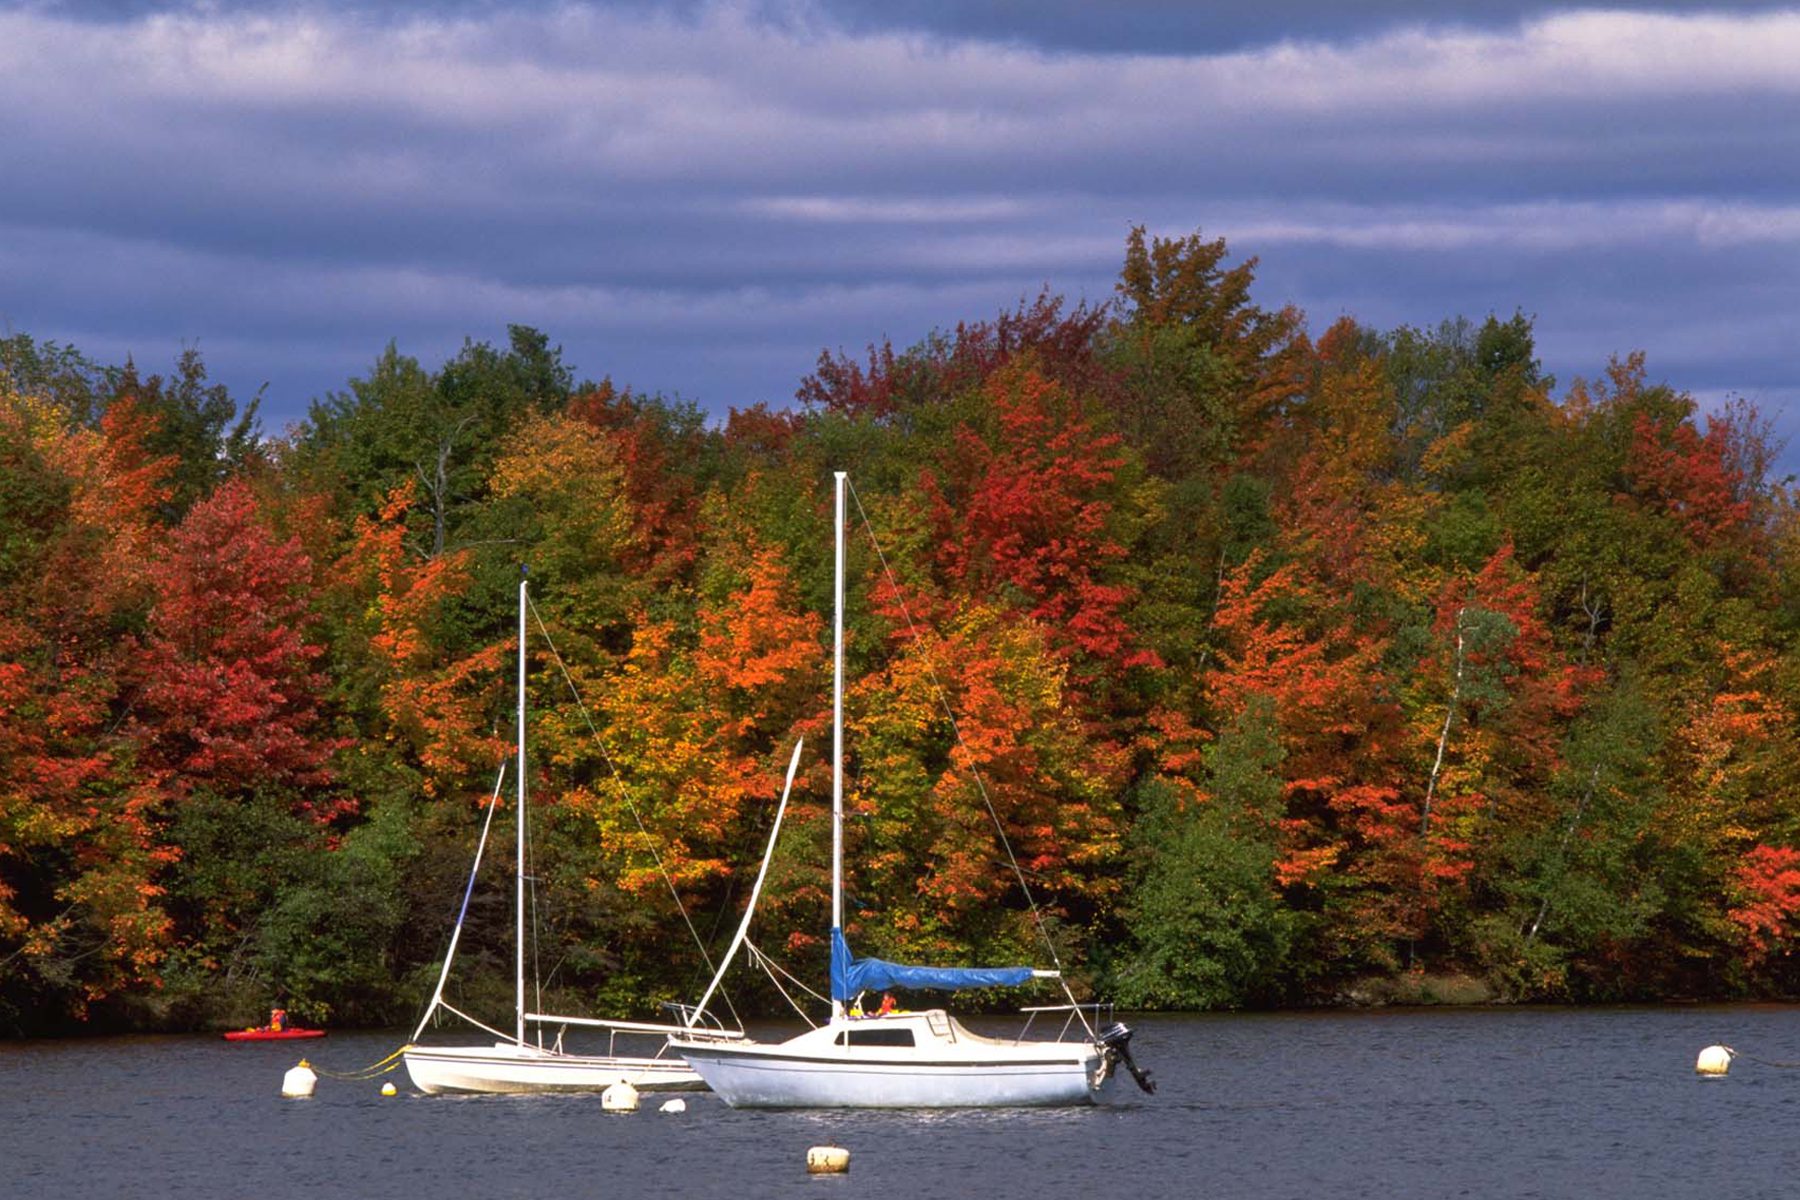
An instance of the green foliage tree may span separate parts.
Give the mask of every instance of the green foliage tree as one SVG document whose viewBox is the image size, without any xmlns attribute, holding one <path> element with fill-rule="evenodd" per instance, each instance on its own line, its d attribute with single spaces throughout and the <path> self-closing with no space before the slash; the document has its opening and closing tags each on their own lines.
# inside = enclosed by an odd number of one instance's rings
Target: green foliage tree
<svg viewBox="0 0 1800 1200">
<path fill-rule="evenodd" d="M 95 425 L 105 406 L 108 384 L 106 371 L 73 347 L 50 341 L 39 342 L 23 332 L 0 338 L 0 388 L 18 396 L 33 396 L 52 406 L 70 429 Z"/>
<path fill-rule="evenodd" d="M 1186 1009 L 1239 1008 L 1278 1000 L 1291 972 L 1288 957 L 1297 937 L 1298 914 L 1283 904 L 1273 875 L 1278 845 L 1273 826 L 1282 809 L 1281 748 L 1270 703 L 1249 706 L 1206 752 L 1206 790 L 1195 794 L 1164 780 L 1147 781 L 1128 849 L 1137 863 L 1128 903 L 1128 947 L 1112 965 L 1118 1001 L 1132 1007 Z"/>
<path fill-rule="evenodd" d="M 166 522 L 175 523 L 196 503 L 210 494 L 217 485 L 252 462 L 258 454 L 261 432 L 257 414 L 261 399 L 260 393 L 241 409 L 223 384 L 210 383 L 199 349 L 190 346 L 182 351 L 170 376 L 154 375 L 142 379 L 132 361 L 111 376 L 109 405 L 128 401 L 149 420 L 150 429 L 145 439 L 147 452 L 172 459 L 172 490 L 162 512 Z"/>
<path fill-rule="evenodd" d="M 1550 783 L 1540 819 L 1508 828 L 1501 836 L 1505 865 L 1493 875 L 1505 904 L 1473 927 L 1480 953 L 1514 996 L 1526 999 L 1620 999 L 1632 994 L 1631 982 L 1617 976 L 1620 955 L 1643 944 L 1667 898 L 1659 872 L 1664 845 L 1654 822 L 1664 801 L 1654 767 L 1663 746 L 1656 716 L 1627 672 L 1570 729 L 1559 769 Z"/>
<path fill-rule="evenodd" d="M 525 412 L 547 413 L 567 402 L 573 378 L 543 334 L 526 326 L 510 326 L 507 350 L 472 341 L 434 374 L 390 343 L 366 378 L 352 380 L 348 391 L 315 401 L 290 450 L 294 469 L 317 485 L 340 491 L 353 511 L 372 513 L 395 488 L 409 481 L 418 489 L 419 503 L 410 520 L 420 554 L 434 558 L 464 543 L 464 525 L 485 501 L 493 464 L 508 431 Z"/>
</svg>

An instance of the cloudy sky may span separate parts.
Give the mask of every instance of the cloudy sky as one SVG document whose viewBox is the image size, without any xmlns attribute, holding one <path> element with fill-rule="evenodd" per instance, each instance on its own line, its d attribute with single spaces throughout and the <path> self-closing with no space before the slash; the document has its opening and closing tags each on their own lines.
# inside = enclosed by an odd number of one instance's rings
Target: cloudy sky
<svg viewBox="0 0 1800 1200">
<path fill-rule="evenodd" d="M 433 367 L 468 338 L 503 342 L 509 321 L 544 329 L 579 375 L 687 397 L 715 412 L 763 401 L 785 406 L 819 353 L 990 316 L 1047 286 L 1072 298 L 1109 299 L 1129 227 L 1227 237 L 1235 257 L 1258 256 L 1259 301 L 1303 307 L 1315 332 L 1345 313 L 1380 329 L 1521 310 L 1536 317 L 1541 358 L 1560 381 L 1599 374 L 1610 355 L 1647 350 L 1650 372 L 1703 400 L 1745 395 L 1800 441 L 1800 3 L 1707 5 L 1624 0 L 1604 8 L 1513 0 L 1107 0 L 905 0 L 391 4 L 0 0 L 0 331 L 73 344 L 95 359 L 162 371 L 191 343 L 240 398 L 266 383 L 265 422 L 274 431 L 366 369 L 389 340 Z"/>
</svg>

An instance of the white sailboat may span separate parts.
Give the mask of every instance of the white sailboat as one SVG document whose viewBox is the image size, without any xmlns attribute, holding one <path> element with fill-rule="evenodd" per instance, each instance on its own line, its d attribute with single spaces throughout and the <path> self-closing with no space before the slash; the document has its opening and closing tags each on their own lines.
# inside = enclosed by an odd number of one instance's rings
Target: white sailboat
<svg viewBox="0 0 1800 1200">
<path fill-rule="evenodd" d="M 732 1107 L 828 1108 L 1054 1106 L 1092 1103 L 1121 1060 L 1147 1091 L 1155 1087 L 1130 1059 L 1130 1030 L 1120 1023 L 1096 1033 L 1083 1006 L 1067 1005 L 1024 1010 L 1032 1014 L 1064 1013 L 1060 1040 L 985 1037 L 972 1032 L 942 1009 L 853 1016 L 852 1000 L 865 990 L 1013 986 L 1059 973 L 1028 968 L 932 968 L 853 958 L 843 932 L 843 654 L 845 473 L 835 473 L 836 550 L 834 596 L 832 910 L 830 977 L 831 1015 L 826 1024 L 779 1043 L 719 1040 L 691 1034 L 672 1038 L 672 1045 L 716 1092 Z"/>
<path fill-rule="evenodd" d="M 697 1008 L 683 1011 L 683 1024 L 663 1024 L 565 1016 L 528 1012 L 525 975 L 526 831 L 525 712 L 527 582 L 522 575 L 519 587 L 518 733 L 516 783 L 517 846 L 515 1022 L 511 1037 L 449 1006 L 443 995 L 463 923 L 460 914 L 433 997 L 402 1056 L 412 1083 L 423 1092 L 510 1093 L 565 1091 L 602 1091 L 623 1080 L 641 1091 L 705 1090 L 704 1080 L 669 1047 L 669 1035 L 693 1033 L 699 1025 L 718 979 Z M 443 1046 L 417 1044 L 429 1020 L 442 1008 L 496 1037 L 488 1044 Z M 583 1027 L 607 1031 L 608 1053 L 570 1053 L 562 1048 L 565 1028 Z M 648 1053 L 637 1055 L 618 1053 L 619 1038 L 644 1039 Z M 743 1034 L 714 1027 L 707 1031 L 727 1044 Z M 485 825 L 475 859 L 477 868 L 489 833 Z M 790 788 L 799 756 L 798 745 L 787 777 Z M 547 1027 L 556 1030 L 547 1043 L 542 1033 Z M 534 1027 L 538 1037 L 528 1037 L 528 1027 Z"/>
</svg>

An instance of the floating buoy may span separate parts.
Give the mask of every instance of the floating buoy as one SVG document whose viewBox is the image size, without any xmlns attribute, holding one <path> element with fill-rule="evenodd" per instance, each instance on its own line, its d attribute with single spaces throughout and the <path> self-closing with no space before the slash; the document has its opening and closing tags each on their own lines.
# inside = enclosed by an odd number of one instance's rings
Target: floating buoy
<svg viewBox="0 0 1800 1200">
<path fill-rule="evenodd" d="M 627 1112 L 636 1111 L 639 1106 L 638 1090 L 626 1080 L 622 1079 L 606 1088 L 602 1094 L 601 1101 L 603 1110 L 611 1112 Z"/>
<path fill-rule="evenodd" d="M 1731 1060 L 1736 1053 L 1731 1048 L 1721 1045 L 1712 1045 L 1703 1049 L 1698 1056 L 1695 1069 L 1698 1074 L 1705 1076 L 1723 1076 L 1727 1074 Z"/>
<path fill-rule="evenodd" d="M 806 1162 L 808 1174 L 839 1174 L 847 1172 L 849 1163 L 849 1153 L 847 1149 L 835 1146 L 814 1146 L 808 1150 Z"/>
<path fill-rule="evenodd" d="M 303 1058 L 295 1067 L 288 1070 L 284 1075 L 281 1092 L 282 1096 L 293 1098 L 304 1098 L 312 1096 L 317 1082 L 317 1077 L 307 1061 Z"/>
<path fill-rule="evenodd" d="M 659 1108 L 659 1112 L 672 1114 L 685 1112 L 687 1107 L 685 1100 L 678 1098 L 674 1098 L 665 1101 Z"/>
<path fill-rule="evenodd" d="M 389 1097 L 397 1095 L 397 1087 L 390 1081 L 383 1084 L 380 1090 L 380 1094 L 385 1097 Z"/>
</svg>

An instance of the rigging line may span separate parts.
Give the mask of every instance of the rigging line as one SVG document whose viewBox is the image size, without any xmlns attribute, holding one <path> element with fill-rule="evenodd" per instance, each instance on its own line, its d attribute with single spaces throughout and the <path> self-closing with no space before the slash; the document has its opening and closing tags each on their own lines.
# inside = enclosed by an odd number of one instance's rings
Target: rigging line
<svg viewBox="0 0 1800 1200">
<path fill-rule="evenodd" d="M 716 970 L 706 946 L 681 901 L 673 880 L 656 848 L 656 839 L 648 830 L 622 779 L 555 643 L 532 598 L 528 594 L 527 603 L 541 633 L 586 724 L 592 739 L 610 773 L 618 795 L 624 800 L 684 923 L 700 952 L 709 974 Z M 743 1023 L 729 997 L 721 994 L 740 1028 Z"/>
<path fill-rule="evenodd" d="M 497 775 L 496 782 L 488 804 L 488 809 L 459 911 L 445 954 L 443 967 L 432 997 L 413 1035 L 415 1041 L 422 1033 L 432 1014 L 442 1001 L 442 996 L 466 916 L 502 788 L 507 764 L 503 759 Z"/>
<path fill-rule="evenodd" d="M 770 972 L 768 962 L 763 960 L 763 955 L 756 953 L 756 946 L 751 946 L 751 957 L 756 965 L 769 973 L 769 981 L 773 984 L 783 1000 L 787 1000 L 788 1004 L 806 1024 L 812 1025 L 812 1016 L 806 1016 L 806 1010 L 801 1007 L 781 984 L 781 980 L 774 972 Z M 818 1029 L 816 1024 L 813 1029 Z"/>
<path fill-rule="evenodd" d="M 444 1009 L 468 1022 L 478 1028 L 503 1041 L 509 1042 L 513 1041 L 512 1035 L 506 1034 L 463 1012 L 447 1002 L 443 1002 L 440 1006 Z"/>
<path fill-rule="evenodd" d="M 1072 1005 L 1076 1001 L 1067 981 L 1062 974 L 1062 964 L 1041 912 L 987 791 L 982 774 L 974 764 L 974 753 L 966 742 L 929 653 L 921 657 L 958 744 L 969 758 L 969 770 L 1011 867 L 1030 908 L 1034 922 L 1058 972 L 1058 980 Z M 897 580 L 882 550 L 870 520 L 853 482 L 845 478 L 865 531 L 899 603 L 910 635 L 922 647 L 923 643 Z"/>
<path fill-rule="evenodd" d="M 769 973 L 771 981 L 783 999 L 787 1001 L 801 1019 L 807 1023 L 809 1027 L 816 1029 L 818 1026 L 800 1005 L 793 998 L 783 986 L 781 980 L 771 968 L 774 964 L 752 946 L 750 947 L 752 958 Z"/>
<path fill-rule="evenodd" d="M 829 1003 L 829 998 L 815 990 L 783 967 L 752 942 L 746 941 L 746 945 L 760 966 L 772 974 L 777 973 L 784 977 L 797 988 L 821 1003 Z"/>
</svg>

